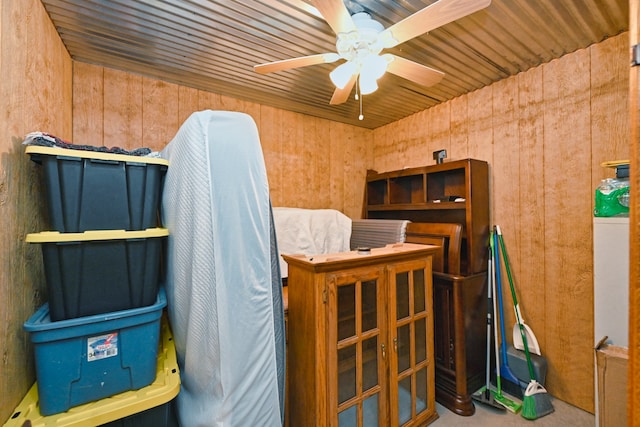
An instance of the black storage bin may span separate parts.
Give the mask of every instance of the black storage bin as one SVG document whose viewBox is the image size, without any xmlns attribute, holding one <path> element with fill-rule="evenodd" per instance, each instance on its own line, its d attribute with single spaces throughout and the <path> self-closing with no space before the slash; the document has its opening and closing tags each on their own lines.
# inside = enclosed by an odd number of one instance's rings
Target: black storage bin
<svg viewBox="0 0 640 427">
<path fill-rule="evenodd" d="M 120 419 L 106 424 L 101 425 L 101 427 L 179 427 L 174 407 L 175 399 L 164 404 Z"/>
<path fill-rule="evenodd" d="M 141 307 L 153 304 L 158 294 L 162 241 L 168 234 L 168 230 L 163 228 L 153 228 L 142 231 L 107 230 L 96 230 L 79 233 L 41 232 L 27 235 L 27 242 L 41 244 L 47 284 L 51 320 L 55 321 Z"/>
<path fill-rule="evenodd" d="M 33 161 L 43 166 L 47 203 L 51 230 L 76 233 L 91 230 L 122 229 L 127 230 L 142 230 L 160 225 L 158 212 L 161 200 L 162 188 L 168 164 L 167 160 L 154 157 L 146 157 L 39 146 L 27 146 L 26 151 Z"/>
</svg>

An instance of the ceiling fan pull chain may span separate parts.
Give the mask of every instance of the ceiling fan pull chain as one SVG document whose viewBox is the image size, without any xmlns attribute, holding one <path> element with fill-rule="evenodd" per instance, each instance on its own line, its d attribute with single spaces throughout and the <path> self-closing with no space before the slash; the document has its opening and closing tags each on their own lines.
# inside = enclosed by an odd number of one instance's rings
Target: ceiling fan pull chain
<svg viewBox="0 0 640 427">
<path fill-rule="evenodd" d="M 355 88 L 355 100 L 359 100 L 359 92 L 358 94 L 359 88 L 359 75 L 355 78 L 357 78 Z"/>
<path fill-rule="evenodd" d="M 359 100 L 359 107 L 360 113 L 358 118 L 361 122 L 362 121 L 364 117 L 363 114 L 363 109 L 362 104 L 363 102 L 361 92 L 360 95 L 358 94 L 360 85 L 360 76 L 358 76 L 358 83 L 356 87 L 356 100 Z"/>
</svg>

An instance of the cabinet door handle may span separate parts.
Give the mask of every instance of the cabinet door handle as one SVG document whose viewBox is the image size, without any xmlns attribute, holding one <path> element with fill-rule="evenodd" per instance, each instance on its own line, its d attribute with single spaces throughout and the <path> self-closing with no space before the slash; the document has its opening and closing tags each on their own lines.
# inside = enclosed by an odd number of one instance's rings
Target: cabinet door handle
<svg viewBox="0 0 640 427">
<path fill-rule="evenodd" d="M 381 344 L 381 350 L 383 359 L 386 359 L 386 349 L 384 344 Z"/>
<path fill-rule="evenodd" d="M 397 338 L 394 338 L 393 341 L 394 346 L 394 350 L 397 354 Z"/>
</svg>

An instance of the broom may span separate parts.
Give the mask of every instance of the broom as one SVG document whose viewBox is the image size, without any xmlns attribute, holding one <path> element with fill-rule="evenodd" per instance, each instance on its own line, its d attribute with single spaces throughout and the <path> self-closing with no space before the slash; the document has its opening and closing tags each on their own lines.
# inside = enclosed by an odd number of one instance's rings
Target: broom
<svg viewBox="0 0 640 427">
<path fill-rule="evenodd" d="M 520 330 L 523 341 L 525 354 L 530 377 L 530 382 L 525 391 L 523 401 L 521 413 L 524 419 L 534 420 L 548 414 L 553 412 L 554 408 L 545 388 L 539 383 L 536 380 L 525 331 L 518 312 L 516 309 L 516 320 Z M 509 281 L 514 307 L 517 305 L 516 295 L 505 245 L 500 228 L 498 225 L 496 228 L 499 241 L 502 252 Z"/>
<path fill-rule="evenodd" d="M 494 340 L 496 369 L 496 381 L 497 389 L 492 392 L 493 398 L 496 402 L 513 413 L 518 413 L 523 405 L 517 403 L 503 395 L 502 390 L 501 363 L 499 362 L 498 333 L 498 329 L 494 326 Z M 490 243 L 490 247 L 493 261 L 492 276 L 491 283 L 487 286 L 491 286 L 494 298 L 492 298 L 493 306 L 493 318 L 495 319 L 498 313 L 498 309 L 495 296 L 497 289 L 496 271 L 497 267 L 495 263 L 497 261 L 495 249 L 493 243 L 493 230 L 491 230 Z"/>
<path fill-rule="evenodd" d="M 488 258 L 487 291 L 487 311 L 486 366 L 486 371 L 485 386 L 478 390 L 472 395 L 472 399 L 500 410 L 505 410 L 506 406 L 498 402 L 496 395 L 501 394 L 491 389 L 490 376 L 491 354 L 491 335 L 493 330 L 493 315 L 494 309 L 493 305 L 492 290 L 494 277 L 492 272 L 493 270 L 493 260 L 492 251 L 489 250 Z M 496 362 L 496 367 L 499 373 L 499 366 Z M 498 382 L 498 388 L 500 389 L 500 382 Z M 497 354 L 496 361 L 497 362 Z"/>
<path fill-rule="evenodd" d="M 504 391 L 516 398 L 521 399 L 524 397 L 520 381 L 512 371 L 508 365 L 507 348 L 504 320 L 504 315 L 502 293 L 500 266 L 500 253 L 498 236 L 494 229 L 490 231 L 490 246 L 493 253 L 494 267 L 493 271 L 495 276 L 496 290 L 493 295 L 498 299 L 500 334 L 501 335 L 500 346 L 500 368 L 502 373 L 503 385 Z"/>
</svg>

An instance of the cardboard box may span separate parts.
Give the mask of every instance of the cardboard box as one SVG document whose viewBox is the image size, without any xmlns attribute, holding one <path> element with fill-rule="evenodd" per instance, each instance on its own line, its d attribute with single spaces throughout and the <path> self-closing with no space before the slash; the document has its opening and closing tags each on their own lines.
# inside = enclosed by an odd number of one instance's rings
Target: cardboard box
<svg viewBox="0 0 640 427">
<path fill-rule="evenodd" d="M 628 352 L 628 348 L 605 344 L 606 337 L 596 345 L 597 381 L 597 398 L 598 406 L 596 410 L 600 427 L 614 427 L 627 425 L 627 382 Z"/>
</svg>

